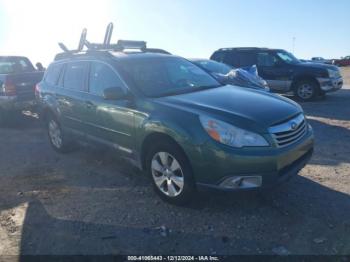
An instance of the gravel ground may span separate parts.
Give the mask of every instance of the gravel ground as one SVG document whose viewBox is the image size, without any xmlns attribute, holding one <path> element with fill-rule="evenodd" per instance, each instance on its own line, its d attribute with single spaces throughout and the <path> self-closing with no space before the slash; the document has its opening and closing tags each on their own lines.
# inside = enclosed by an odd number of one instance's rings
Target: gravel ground
<svg viewBox="0 0 350 262">
<path fill-rule="evenodd" d="M 243 193 L 208 195 L 201 193 L 190 207 L 177 207 L 162 202 L 151 189 L 150 182 L 144 175 L 112 154 L 98 149 L 84 148 L 67 155 L 59 155 L 51 149 L 38 120 L 29 116 L 23 116 L 20 123 L 0 130 L 0 255 L 37 254 L 221 254 L 350 254 L 350 86 L 328 96 L 325 100 L 302 104 L 315 131 L 316 139 L 315 153 L 309 165 L 296 178 L 270 193 Z"/>
<path fill-rule="evenodd" d="M 346 85 L 350 85 L 350 67 L 345 67 L 341 68 L 342 73 L 344 80 L 344 81 Z"/>
</svg>

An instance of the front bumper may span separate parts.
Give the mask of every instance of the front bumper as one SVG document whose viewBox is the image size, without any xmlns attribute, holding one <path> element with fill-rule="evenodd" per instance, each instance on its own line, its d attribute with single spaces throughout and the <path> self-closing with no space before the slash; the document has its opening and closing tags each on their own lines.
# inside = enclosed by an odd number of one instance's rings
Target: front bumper
<svg viewBox="0 0 350 262">
<path fill-rule="evenodd" d="M 200 150 L 202 156 L 202 162 L 195 164 L 192 163 L 194 173 L 198 189 L 215 189 L 223 191 L 233 191 L 251 189 L 255 188 L 238 188 L 222 187 L 223 181 L 233 177 L 247 178 L 247 182 L 252 177 L 261 177 L 261 184 L 256 188 L 268 188 L 280 183 L 295 175 L 305 166 L 312 156 L 314 140 L 313 131 L 309 130 L 305 137 L 294 144 L 284 148 L 250 148 L 234 149 L 213 142 Z"/>
<path fill-rule="evenodd" d="M 19 110 L 23 110 L 31 107 L 35 105 L 35 101 L 34 100 L 24 101 L 19 101 L 17 96 L 0 96 L 0 109 L 8 111 Z"/>
<path fill-rule="evenodd" d="M 342 77 L 337 77 L 339 78 L 317 78 L 318 81 L 320 85 L 321 90 L 324 92 L 333 92 L 338 90 L 342 88 L 343 84 L 343 80 Z"/>
<path fill-rule="evenodd" d="M 224 191 L 237 191 L 257 189 L 265 189 L 270 188 L 279 184 L 287 181 L 298 174 L 300 170 L 304 168 L 311 158 L 313 153 L 313 149 L 310 149 L 310 151 L 290 165 L 286 167 L 278 172 L 269 174 L 267 176 L 276 178 L 272 181 L 264 181 L 263 185 L 258 187 L 244 188 L 233 188 L 223 187 L 219 184 L 220 185 L 213 184 L 215 185 L 201 183 L 197 183 L 197 189 L 201 191 L 209 190 Z M 257 175 L 255 177 L 260 177 L 264 180 L 263 176 Z"/>
</svg>

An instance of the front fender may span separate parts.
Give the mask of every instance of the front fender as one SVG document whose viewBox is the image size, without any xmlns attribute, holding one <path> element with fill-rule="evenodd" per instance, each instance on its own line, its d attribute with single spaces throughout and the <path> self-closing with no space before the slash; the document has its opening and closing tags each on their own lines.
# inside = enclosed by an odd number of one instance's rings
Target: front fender
<svg viewBox="0 0 350 262">
<path fill-rule="evenodd" d="M 197 116 L 190 114 L 182 115 L 180 118 L 178 115 L 168 114 L 167 113 L 166 118 L 159 115 L 151 117 L 145 117 L 141 120 L 136 116 L 136 126 L 136 151 L 141 153 L 143 144 L 150 135 L 159 134 L 167 136 L 176 142 L 182 149 L 186 155 L 191 164 L 193 160 L 193 156 L 200 154 L 200 145 L 204 144 L 208 140 L 208 136 L 202 127 L 199 120 Z"/>
</svg>

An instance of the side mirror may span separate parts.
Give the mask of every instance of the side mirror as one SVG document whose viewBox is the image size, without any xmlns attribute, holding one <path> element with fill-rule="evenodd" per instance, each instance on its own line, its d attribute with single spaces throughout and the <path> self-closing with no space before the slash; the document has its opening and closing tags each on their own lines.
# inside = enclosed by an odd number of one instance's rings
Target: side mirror
<svg viewBox="0 0 350 262">
<path fill-rule="evenodd" d="M 103 96 L 105 100 L 117 100 L 122 99 L 127 97 L 127 92 L 120 87 L 109 87 L 111 88 L 106 88 L 103 92 Z"/>
</svg>

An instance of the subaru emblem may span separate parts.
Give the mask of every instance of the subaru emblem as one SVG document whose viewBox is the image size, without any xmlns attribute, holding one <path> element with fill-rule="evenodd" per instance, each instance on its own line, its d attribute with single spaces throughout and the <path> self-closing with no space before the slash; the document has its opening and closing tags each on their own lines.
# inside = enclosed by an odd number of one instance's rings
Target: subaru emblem
<svg viewBox="0 0 350 262">
<path fill-rule="evenodd" d="M 291 127 L 292 130 L 296 130 L 298 125 L 297 124 L 296 122 L 292 122 L 290 123 Z"/>
</svg>

